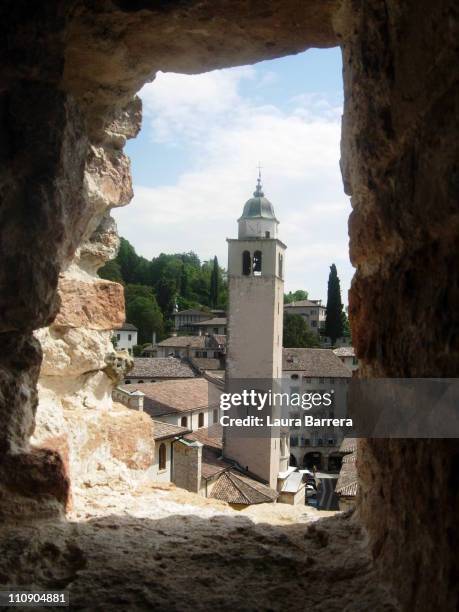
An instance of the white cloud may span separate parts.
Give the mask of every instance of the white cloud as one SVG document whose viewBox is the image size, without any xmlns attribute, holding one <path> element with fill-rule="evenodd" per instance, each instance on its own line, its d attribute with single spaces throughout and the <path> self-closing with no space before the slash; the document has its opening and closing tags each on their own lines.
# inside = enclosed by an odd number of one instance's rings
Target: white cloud
<svg viewBox="0 0 459 612">
<path fill-rule="evenodd" d="M 205 259 L 216 254 L 225 265 L 227 252 L 225 237 L 237 235 L 236 221 L 255 184 L 256 166 L 261 160 L 266 195 L 273 203 L 280 222 L 280 237 L 288 246 L 286 272 L 287 289 L 307 288 L 311 297 L 325 298 L 329 265 L 335 261 L 341 276 L 344 302 L 352 273 L 347 254 L 347 220 L 350 210 L 349 202 L 343 191 L 339 167 L 340 109 L 332 106 L 322 95 L 303 94 L 289 101 L 289 112 L 271 105 L 260 106 L 241 94 L 241 86 L 248 78 L 258 87 L 256 67 L 244 67 L 191 76 L 171 74 L 160 75 L 155 82 L 144 87 L 140 94 L 144 103 L 145 129 L 149 130 L 154 141 L 186 149 L 191 156 L 190 168 L 178 177 L 175 184 L 150 187 L 135 185 L 135 198 L 129 207 L 114 211 L 122 235 L 128 238 L 143 255 L 151 257 L 162 251 L 172 252 L 193 250 Z"/>
</svg>

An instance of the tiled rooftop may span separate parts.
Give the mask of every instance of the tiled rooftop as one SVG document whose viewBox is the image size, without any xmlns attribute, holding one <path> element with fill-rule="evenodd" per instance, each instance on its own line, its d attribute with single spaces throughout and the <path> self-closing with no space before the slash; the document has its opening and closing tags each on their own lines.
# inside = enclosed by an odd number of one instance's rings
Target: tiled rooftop
<svg viewBox="0 0 459 612">
<path fill-rule="evenodd" d="M 278 493 L 269 487 L 258 482 L 233 470 L 229 470 L 222 473 L 217 482 L 210 493 L 210 497 L 219 500 L 234 504 L 241 504 L 246 505 L 273 502 L 277 499 Z"/>
<path fill-rule="evenodd" d="M 127 374 L 126 378 L 191 378 L 196 376 L 190 365 L 175 357 L 157 358 L 136 357 L 134 360 L 134 368 Z"/>
<path fill-rule="evenodd" d="M 131 392 L 138 390 L 144 393 L 144 411 L 153 417 L 176 413 L 187 412 L 218 405 L 220 391 L 208 381 L 204 378 L 194 378 L 190 379 L 172 380 L 149 383 L 133 383 L 121 386 L 122 389 Z"/>
<path fill-rule="evenodd" d="M 190 431 L 188 428 L 177 426 L 172 424 L 154 420 L 152 420 L 154 425 L 154 439 L 159 441 L 165 439 L 185 434 Z"/>
<path fill-rule="evenodd" d="M 283 371 L 301 371 L 305 377 L 322 377 L 351 378 L 352 372 L 341 361 L 337 355 L 330 349 L 304 348 L 283 348 Z"/>
</svg>

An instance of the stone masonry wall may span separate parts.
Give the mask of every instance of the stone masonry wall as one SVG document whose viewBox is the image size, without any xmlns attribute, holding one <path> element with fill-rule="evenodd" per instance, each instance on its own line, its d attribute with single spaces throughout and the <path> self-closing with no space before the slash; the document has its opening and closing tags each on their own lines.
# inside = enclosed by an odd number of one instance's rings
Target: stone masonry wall
<svg viewBox="0 0 459 612">
<path fill-rule="evenodd" d="M 357 268 L 350 293 L 350 316 L 355 349 L 362 363 L 361 375 L 373 377 L 456 377 L 459 373 L 459 271 L 459 221 L 458 114 L 457 7 L 453 2 L 345 1 L 334 23 L 342 37 L 345 98 L 342 140 L 342 169 L 345 188 L 352 197 L 352 213 L 349 220 L 350 254 L 353 265 Z M 361 483 L 359 514 L 369 532 L 373 555 L 385 578 L 389 575 L 406 610 L 454 609 L 457 595 L 457 540 L 459 443 L 455 440 L 368 440 L 359 442 L 358 466 Z"/>
<path fill-rule="evenodd" d="M 199 493 L 201 482 L 202 460 L 202 445 L 198 442 L 191 443 L 183 441 L 178 441 L 173 444 L 173 475 L 172 479 L 175 485 L 192 492 Z"/>
</svg>

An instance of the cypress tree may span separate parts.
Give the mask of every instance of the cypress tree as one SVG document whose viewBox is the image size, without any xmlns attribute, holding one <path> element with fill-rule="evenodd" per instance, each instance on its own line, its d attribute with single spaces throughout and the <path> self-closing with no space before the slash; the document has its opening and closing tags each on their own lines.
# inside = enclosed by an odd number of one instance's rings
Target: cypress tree
<svg viewBox="0 0 459 612">
<path fill-rule="evenodd" d="M 219 280 L 220 274 L 219 268 L 218 261 L 217 257 L 215 255 L 213 262 L 213 268 L 211 273 L 210 286 L 209 302 L 212 307 L 216 306 L 218 302 L 218 297 L 220 289 L 220 284 Z"/>
<path fill-rule="evenodd" d="M 332 264 L 330 267 L 330 272 L 328 282 L 328 288 L 326 314 L 326 319 L 325 330 L 326 334 L 330 339 L 333 346 L 335 344 L 337 339 L 343 335 L 343 306 L 341 298 L 340 281 L 337 272 L 336 265 Z"/>
</svg>

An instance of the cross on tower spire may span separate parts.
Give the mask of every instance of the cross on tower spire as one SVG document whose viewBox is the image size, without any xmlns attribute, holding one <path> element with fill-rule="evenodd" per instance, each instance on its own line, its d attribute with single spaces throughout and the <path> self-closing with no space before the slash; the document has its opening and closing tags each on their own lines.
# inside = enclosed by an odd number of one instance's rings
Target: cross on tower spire
<svg viewBox="0 0 459 612">
<path fill-rule="evenodd" d="M 258 175 L 256 189 L 254 193 L 255 198 L 256 197 L 261 197 L 264 195 L 262 190 L 261 177 L 261 171 L 262 167 L 259 162 L 257 167 L 258 169 Z"/>
</svg>

